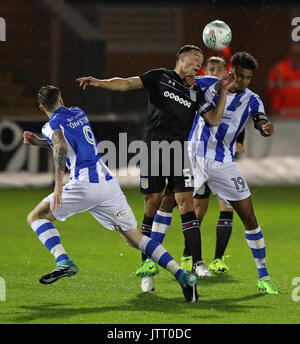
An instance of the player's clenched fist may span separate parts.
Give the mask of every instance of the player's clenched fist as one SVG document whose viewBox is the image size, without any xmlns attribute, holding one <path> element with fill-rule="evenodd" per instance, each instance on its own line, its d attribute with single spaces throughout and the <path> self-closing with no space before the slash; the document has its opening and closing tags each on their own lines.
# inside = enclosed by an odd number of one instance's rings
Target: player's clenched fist
<svg viewBox="0 0 300 344">
<path fill-rule="evenodd" d="M 271 122 L 267 122 L 267 123 L 262 125 L 261 128 L 261 130 L 264 136 L 268 136 L 272 135 L 274 131 L 274 127 L 272 123 Z"/>
<path fill-rule="evenodd" d="M 34 134 L 32 132 L 28 131 L 24 131 L 23 136 L 23 140 L 25 144 L 33 144 L 34 138 Z"/>
</svg>

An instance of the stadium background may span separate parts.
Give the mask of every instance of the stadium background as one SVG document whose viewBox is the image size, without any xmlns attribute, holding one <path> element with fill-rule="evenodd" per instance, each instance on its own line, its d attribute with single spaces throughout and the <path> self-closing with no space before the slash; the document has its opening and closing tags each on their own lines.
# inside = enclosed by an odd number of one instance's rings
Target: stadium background
<svg viewBox="0 0 300 344">
<path fill-rule="evenodd" d="M 78 76 L 92 75 L 102 79 L 117 76 L 126 77 L 140 74 L 147 70 L 160 67 L 173 68 L 177 49 L 187 43 L 201 46 L 207 58 L 213 53 L 202 44 L 202 30 L 209 21 L 220 18 L 230 25 L 233 35 L 231 46 L 232 53 L 245 49 L 257 58 L 260 66 L 250 88 L 262 96 L 267 112 L 272 119 L 270 104 L 266 91 L 267 78 L 271 67 L 285 56 L 291 39 L 292 19 L 298 12 L 295 3 L 249 3 L 227 2 L 223 5 L 217 1 L 188 2 L 166 1 L 153 2 L 143 1 L 120 2 L 116 1 L 47 1 L 1 0 L 0 15 L 6 21 L 6 41 L 0 42 L 0 186 L 32 184 L 32 172 L 34 182 L 43 184 L 51 182 L 52 162 L 51 152 L 34 147 L 24 147 L 21 134 L 24 129 L 39 132 L 46 118 L 37 110 L 36 93 L 41 85 L 54 84 L 61 88 L 66 105 L 83 107 L 91 118 L 98 140 L 112 140 L 118 146 L 119 132 L 128 132 L 128 143 L 143 136 L 147 96 L 146 90 L 141 90 L 124 93 L 93 89 L 83 92 L 74 81 Z M 300 180 L 298 137 L 300 126 L 299 119 L 282 120 L 274 119 L 276 134 L 266 141 L 253 128 L 252 123 L 248 123 L 245 145 L 247 153 L 238 161 L 250 184 L 298 184 Z M 137 185 L 138 178 L 122 178 L 121 183 Z M 39 178 L 34 174 L 42 172 Z"/>
</svg>

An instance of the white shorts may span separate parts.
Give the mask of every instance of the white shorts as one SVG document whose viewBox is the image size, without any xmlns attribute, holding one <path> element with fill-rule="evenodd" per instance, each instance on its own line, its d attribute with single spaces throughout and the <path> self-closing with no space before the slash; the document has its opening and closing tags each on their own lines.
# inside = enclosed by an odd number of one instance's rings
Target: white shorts
<svg viewBox="0 0 300 344">
<path fill-rule="evenodd" d="M 99 183 L 93 183 L 74 181 L 76 182 L 70 182 L 64 186 L 62 196 L 62 203 L 57 211 L 53 211 L 53 215 L 57 220 L 64 221 L 69 217 L 75 214 L 87 211 L 100 223 L 109 230 L 115 230 L 117 225 L 124 231 L 125 231 L 137 228 L 137 222 L 133 213 L 116 179 L 114 178 L 108 181 L 101 179 Z M 42 200 L 45 202 L 50 202 L 50 208 L 52 208 L 53 200 L 53 193 Z"/>
<path fill-rule="evenodd" d="M 237 201 L 248 198 L 251 194 L 248 186 L 238 166 L 235 162 L 222 163 L 217 161 L 208 159 L 204 159 L 204 179 L 213 193 L 218 196 L 219 199 L 226 201 Z"/>
</svg>

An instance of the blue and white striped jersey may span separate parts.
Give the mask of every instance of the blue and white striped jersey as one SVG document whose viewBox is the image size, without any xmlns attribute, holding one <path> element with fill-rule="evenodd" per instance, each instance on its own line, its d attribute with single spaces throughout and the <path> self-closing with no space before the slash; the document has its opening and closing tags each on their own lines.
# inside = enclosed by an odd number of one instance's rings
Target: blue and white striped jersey
<svg viewBox="0 0 300 344">
<path fill-rule="evenodd" d="M 73 107 L 69 108 L 62 106 L 54 112 L 47 123 L 42 127 L 42 133 L 52 147 L 52 136 L 55 130 L 62 130 L 68 147 L 67 158 L 66 164 L 70 174 L 70 180 L 76 180 L 94 183 L 99 183 L 100 178 L 111 179 L 112 177 L 108 169 L 101 159 L 101 155 L 97 147 L 97 142 L 87 116 L 84 111 L 77 107 Z"/>
<path fill-rule="evenodd" d="M 227 94 L 225 109 L 221 123 L 217 126 L 211 126 L 205 122 L 202 116 L 216 105 L 219 95 L 218 91 L 215 88 L 215 84 L 219 79 L 212 77 L 197 77 L 196 82 L 201 88 L 205 95 L 206 103 L 201 107 L 195 117 L 189 137 L 189 144 L 191 151 L 191 155 L 196 154 L 197 156 L 204 157 L 221 162 L 234 162 L 236 142 L 237 137 L 244 127 L 248 118 L 258 114 L 265 114 L 264 106 L 259 96 L 247 88 L 244 92 L 232 93 Z"/>
</svg>

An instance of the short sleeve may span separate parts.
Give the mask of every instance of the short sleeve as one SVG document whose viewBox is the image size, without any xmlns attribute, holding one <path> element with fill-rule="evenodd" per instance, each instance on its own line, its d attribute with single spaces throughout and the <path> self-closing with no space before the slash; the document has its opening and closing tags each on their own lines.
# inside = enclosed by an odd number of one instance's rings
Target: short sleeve
<svg viewBox="0 0 300 344">
<path fill-rule="evenodd" d="M 217 102 L 219 97 L 219 93 L 216 89 L 216 85 L 219 80 L 218 78 L 206 77 L 199 77 L 201 78 L 196 78 L 196 84 L 199 85 L 202 90 L 204 94 L 205 99 L 200 103 L 198 113 L 202 116 L 209 111 L 216 107 Z"/>
<path fill-rule="evenodd" d="M 143 85 L 148 88 L 153 87 L 160 79 L 162 72 L 162 70 L 160 69 L 154 69 L 144 73 L 139 76 L 142 81 Z"/>
<path fill-rule="evenodd" d="M 265 111 L 264 106 L 259 96 L 257 95 L 252 95 L 249 104 L 250 110 L 250 114 L 252 117 L 258 114 L 264 114 L 265 116 Z"/>
<path fill-rule="evenodd" d="M 56 116 L 54 119 L 49 121 L 49 124 L 51 128 L 53 131 L 57 130 L 61 130 L 61 125 L 60 121 Z"/>
<path fill-rule="evenodd" d="M 196 85 L 199 85 L 203 92 L 206 93 L 206 92 L 211 86 L 216 84 L 220 79 L 215 77 L 206 76 L 198 77 L 200 76 L 196 77 L 195 78 Z"/>
<path fill-rule="evenodd" d="M 42 130 L 42 134 L 46 139 L 47 141 L 50 145 L 52 148 L 52 136 L 54 131 L 51 128 L 49 122 L 48 122 L 43 126 Z"/>
</svg>

